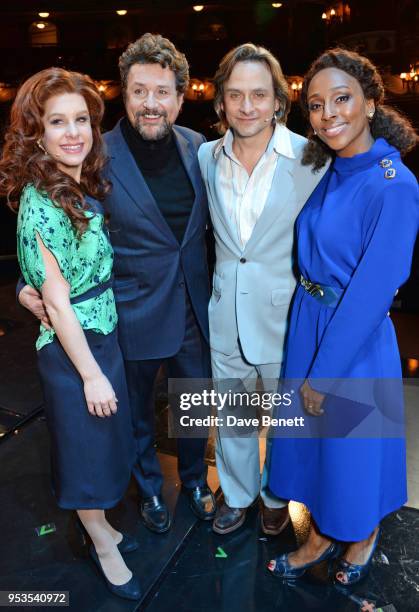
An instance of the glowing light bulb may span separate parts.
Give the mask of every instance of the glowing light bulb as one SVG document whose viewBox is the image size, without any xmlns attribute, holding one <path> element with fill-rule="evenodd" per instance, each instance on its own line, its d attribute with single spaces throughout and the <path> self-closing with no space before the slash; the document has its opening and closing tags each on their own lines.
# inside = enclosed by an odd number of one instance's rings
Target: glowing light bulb
<svg viewBox="0 0 419 612">
<path fill-rule="evenodd" d="M 413 359 L 407 359 L 407 368 L 410 374 L 411 373 L 412 374 L 418 371 L 419 369 L 419 360 Z"/>
<path fill-rule="evenodd" d="M 116 11 L 116 12 L 118 16 L 125 16 L 127 14 L 127 10 L 123 9 L 119 10 Z"/>
<path fill-rule="evenodd" d="M 204 8 L 204 5 L 194 5 L 193 8 L 193 10 L 197 12 L 201 12 Z"/>
<path fill-rule="evenodd" d="M 336 13 L 335 9 L 332 8 L 330 12 L 331 16 L 335 16 L 336 14 Z"/>
<path fill-rule="evenodd" d="M 272 7 L 275 8 L 280 8 L 282 5 L 282 3 L 272 3 Z"/>
<path fill-rule="evenodd" d="M 50 14 L 49 12 L 40 12 L 38 13 L 39 17 L 44 18 L 48 18 Z"/>
<path fill-rule="evenodd" d="M 327 19 L 327 15 L 324 11 L 322 14 L 322 19 L 325 20 Z"/>
<path fill-rule="evenodd" d="M 46 26 L 46 24 L 41 22 L 37 23 L 36 22 L 36 27 L 39 29 L 44 29 Z"/>
</svg>

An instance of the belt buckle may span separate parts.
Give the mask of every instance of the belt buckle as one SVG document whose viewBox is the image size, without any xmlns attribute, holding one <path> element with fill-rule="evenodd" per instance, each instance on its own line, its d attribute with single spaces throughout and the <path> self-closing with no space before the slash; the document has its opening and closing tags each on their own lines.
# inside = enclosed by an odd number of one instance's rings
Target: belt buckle
<svg viewBox="0 0 419 612">
<path fill-rule="evenodd" d="M 321 286 L 320 284 L 317 284 L 307 280 L 301 275 L 300 280 L 301 283 L 305 289 L 312 297 L 316 297 L 319 295 L 320 297 L 324 297 L 324 291 Z"/>
<path fill-rule="evenodd" d="M 311 283 L 310 282 L 311 287 L 310 285 L 309 294 L 313 297 L 317 297 L 319 294 L 320 298 L 324 296 L 324 292 L 320 285 L 319 284 Z"/>
</svg>

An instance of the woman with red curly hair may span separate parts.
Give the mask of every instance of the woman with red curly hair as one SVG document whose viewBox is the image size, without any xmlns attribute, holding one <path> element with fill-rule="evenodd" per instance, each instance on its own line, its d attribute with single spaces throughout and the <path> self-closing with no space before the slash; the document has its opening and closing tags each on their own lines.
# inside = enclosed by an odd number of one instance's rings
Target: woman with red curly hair
<svg viewBox="0 0 419 612">
<path fill-rule="evenodd" d="M 51 439 L 53 488 L 59 507 L 76 510 L 81 523 L 92 540 L 90 553 L 103 575 L 110 590 L 121 597 L 137 600 L 140 596 L 139 584 L 126 565 L 121 554 L 139 547 L 134 539 L 115 530 L 106 520 L 104 510 L 114 506 L 122 497 L 128 485 L 134 458 L 134 443 L 123 363 L 116 335 L 117 316 L 112 288 L 113 252 L 107 235 L 100 203 L 111 186 L 100 176 L 105 163 L 100 127 L 105 105 L 90 77 L 56 68 L 50 68 L 33 75 L 21 87 L 14 102 L 0 165 L 0 192 L 6 196 L 9 206 L 18 212 L 17 246 L 19 263 L 26 283 L 41 294 L 46 311 L 36 344 L 46 417 Z"/>
</svg>

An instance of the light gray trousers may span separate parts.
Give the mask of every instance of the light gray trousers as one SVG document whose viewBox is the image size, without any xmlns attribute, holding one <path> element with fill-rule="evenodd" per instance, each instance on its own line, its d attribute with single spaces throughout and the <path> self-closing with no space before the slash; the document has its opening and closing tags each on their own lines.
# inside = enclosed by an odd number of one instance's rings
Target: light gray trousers
<svg viewBox="0 0 419 612">
<path fill-rule="evenodd" d="M 288 500 L 284 500 L 275 496 L 268 488 L 268 481 L 271 441 L 268 434 L 266 441 L 266 457 L 261 477 L 260 470 L 259 445 L 258 430 L 243 436 L 234 436 L 226 427 L 217 429 L 217 434 L 215 454 L 219 479 L 226 503 L 233 508 L 248 508 L 260 493 L 265 506 L 272 508 L 281 508 L 288 504 Z M 280 371 L 281 363 L 276 363 L 256 365 L 249 364 L 245 359 L 238 342 L 234 352 L 228 356 L 211 349 L 212 373 L 215 384 L 217 390 L 226 389 L 231 386 L 227 381 L 238 380 L 237 389 L 240 385 L 250 392 L 256 389 L 258 381 L 262 383 L 265 391 L 275 392 Z M 219 416 L 224 416 L 220 410 Z"/>
</svg>

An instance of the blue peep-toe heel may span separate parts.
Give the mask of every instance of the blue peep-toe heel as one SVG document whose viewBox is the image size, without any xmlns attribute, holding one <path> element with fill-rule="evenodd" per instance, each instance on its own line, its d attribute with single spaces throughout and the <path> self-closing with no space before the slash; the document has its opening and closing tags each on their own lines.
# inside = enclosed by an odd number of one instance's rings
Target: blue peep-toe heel
<svg viewBox="0 0 419 612">
<path fill-rule="evenodd" d="M 379 538 L 380 533 L 380 529 L 378 529 L 370 554 L 365 564 L 361 565 L 351 563 L 342 558 L 339 561 L 337 565 L 334 579 L 335 583 L 344 586 L 351 586 L 359 582 L 367 576 Z"/>
<path fill-rule="evenodd" d="M 274 559 L 275 563 L 275 567 L 272 569 L 268 568 L 271 573 L 275 576 L 284 579 L 288 579 L 290 580 L 299 578 L 310 568 L 323 562 L 335 559 L 341 554 L 341 548 L 336 542 L 332 542 L 322 554 L 322 555 L 313 561 L 297 567 L 291 566 L 288 561 L 288 554 L 284 554 Z"/>
</svg>

